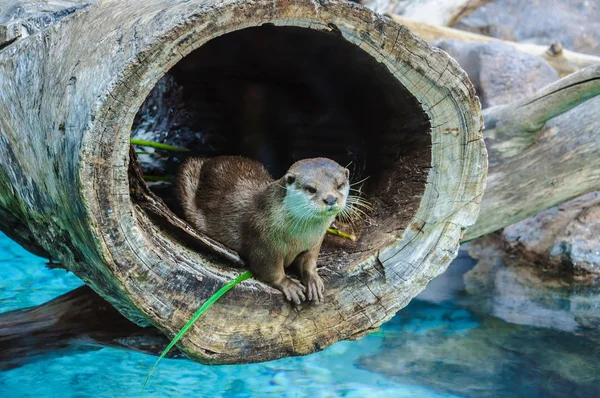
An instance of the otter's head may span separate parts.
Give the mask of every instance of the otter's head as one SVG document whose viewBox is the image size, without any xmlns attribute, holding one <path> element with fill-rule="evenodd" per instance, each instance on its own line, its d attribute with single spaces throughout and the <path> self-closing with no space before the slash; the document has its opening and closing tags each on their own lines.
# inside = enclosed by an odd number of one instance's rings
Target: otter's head
<svg viewBox="0 0 600 398">
<path fill-rule="evenodd" d="M 334 161 L 326 158 L 313 158 L 299 161 L 293 164 L 283 178 L 286 188 L 285 205 L 295 216 L 305 219 L 329 219 L 344 210 L 349 192 L 349 170 L 341 166 Z"/>
</svg>

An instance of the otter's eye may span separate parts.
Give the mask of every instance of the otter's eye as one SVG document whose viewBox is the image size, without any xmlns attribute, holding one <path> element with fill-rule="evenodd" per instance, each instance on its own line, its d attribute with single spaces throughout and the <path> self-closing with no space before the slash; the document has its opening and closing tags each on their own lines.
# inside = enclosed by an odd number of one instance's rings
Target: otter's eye
<svg viewBox="0 0 600 398">
<path fill-rule="evenodd" d="M 345 182 L 341 183 L 340 185 L 338 185 L 337 189 L 340 190 L 345 186 Z"/>
<path fill-rule="evenodd" d="M 306 191 L 310 193 L 311 194 L 315 194 L 317 191 L 317 189 L 313 187 L 309 186 L 305 187 Z"/>
</svg>

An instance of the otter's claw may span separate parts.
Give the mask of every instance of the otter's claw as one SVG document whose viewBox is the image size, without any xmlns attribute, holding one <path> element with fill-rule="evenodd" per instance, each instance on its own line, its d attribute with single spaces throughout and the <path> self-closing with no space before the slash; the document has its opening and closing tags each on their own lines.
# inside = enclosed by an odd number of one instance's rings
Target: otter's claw
<svg viewBox="0 0 600 398">
<path fill-rule="evenodd" d="M 285 278 L 278 287 L 282 292 L 288 301 L 292 301 L 298 305 L 307 299 L 306 298 L 304 293 L 306 289 L 300 282 L 294 279 L 290 278 Z"/>
<path fill-rule="evenodd" d="M 323 301 L 324 285 L 321 277 L 315 272 L 306 278 L 307 295 L 309 300 L 316 302 L 314 303 L 319 303 Z"/>
</svg>

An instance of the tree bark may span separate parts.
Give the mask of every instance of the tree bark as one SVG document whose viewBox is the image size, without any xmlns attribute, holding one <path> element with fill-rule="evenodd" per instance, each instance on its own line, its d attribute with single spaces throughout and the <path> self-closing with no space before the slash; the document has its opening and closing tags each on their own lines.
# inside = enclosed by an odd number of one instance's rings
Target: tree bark
<svg viewBox="0 0 600 398">
<path fill-rule="evenodd" d="M 597 96 L 600 92 L 600 64 L 579 71 L 548 86 L 528 98 L 507 105 L 492 107 L 484 110 L 485 138 L 490 158 L 490 165 L 487 188 L 481 206 L 481 215 L 476 224 L 467 231 L 464 239 L 469 240 L 494 231 L 528 217 L 536 213 L 600 188 L 600 100 Z"/>
<path fill-rule="evenodd" d="M 0 5 L 0 49 L 18 40 L 26 37 L 57 22 L 71 14 L 91 4 L 95 0 L 53 0 L 49 1 L 31 0 L 4 0 Z"/>
<path fill-rule="evenodd" d="M 373 175 L 365 189 L 376 210 L 360 228 L 358 243 L 330 241 L 319 260 L 327 291 L 324 305 L 292 307 L 279 292 L 255 280 L 243 282 L 218 301 L 186 334 L 178 346 L 190 358 L 207 363 L 233 363 L 261 361 L 318 351 L 339 340 L 361 337 L 387 320 L 448 266 L 457 251 L 462 232 L 476 220 L 487 169 L 479 102 L 464 72 L 444 53 L 429 47 L 405 28 L 362 7 L 343 1 L 271 1 L 239 2 L 150 0 L 142 2 L 100 1 L 0 50 L 0 203 L 0 207 L 23 227 L 14 233 L 25 241 L 31 240 L 83 280 L 127 318 L 141 325 L 152 324 L 172 338 L 203 302 L 222 284 L 235 277 L 236 254 L 194 231 L 147 189 L 136 170 L 137 160 L 129 152 L 130 129 L 138 109 L 159 79 L 176 64 L 212 39 L 238 32 L 276 32 L 265 36 L 266 41 L 319 33 L 321 39 L 312 41 L 329 61 L 323 67 L 338 71 L 332 55 L 361 58 L 363 75 L 352 78 L 353 85 L 370 84 L 375 96 L 361 100 L 370 103 L 371 128 L 366 124 L 359 134 Z M 201 58 L 199 62 L 214 61 L 214 73 L 230 70 L 217 58 Z M 265 65 L 284 65 L 276 54 L 265 52 Z M 307 71 L 294 69 L 294 73 L 277 77 L 295 80 Z M 1 218 L 0 230 L 11 227 Z M 302 51 L 289 45 L 282 50 Z"/>
<path fill-rule="evenodd" d="M 430 41 L 453 39 L 468 41 L 485 42 L 500 42 L 512 46 L 515 50 L 539 56 L 543 58 L 563 77 L 578 70 L 600 63 L 600 57 L 575 52 L 553 46 L 547 47 L 539 45 L 506 41 L 486 36 L 447 27 L 434 25 L 412 20 L 403 16 L 393 15 L 387 15 L 392 19 L 408 28 L 415 34 L 425 40 Z"/>
<path fill-rule="evenodd" d="M 452 26 L 478 8 L 493 0 L 363 0 L 362 4 L 381 14 L 396 14 L 401 15 L 408 19 L 435 25 Z"/>
</svg>

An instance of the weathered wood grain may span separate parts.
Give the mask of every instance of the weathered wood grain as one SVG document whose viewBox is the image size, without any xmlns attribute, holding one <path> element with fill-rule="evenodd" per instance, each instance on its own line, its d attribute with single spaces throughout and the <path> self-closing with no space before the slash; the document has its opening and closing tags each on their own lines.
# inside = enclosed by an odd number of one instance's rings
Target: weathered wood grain
<svg viewBox="0 0 600 398">
<path fill-rule="evenodd" d="M 185 230 L 165 221 L 170 211 L 149 212 L 144 203 L 135 201 L 130 183 L 129 135 L 134 116 L 153 86 L 169 69 L 207 41 L 230 32 L 267 23 L 322 31 L 359 47 L 384 68 L 420 105 L 412 111 L 425 115 L 432 129 L 413 128 L 412 136 L 428 145 L 415 147 L 415 155 L 395 153 L 394 147 L 386 147 L 385 159 L 400 155 L 416 164 L 408 174 L 381 175 L 378 194 L 391 200 L 377 206 L 399 211 L 403 202 L 414 206 L 414 213 L 402 224 L 390 213 L 374 219 L 355 247 L 332 248 L 320 260 L 328 291 L 323 305 L 290 306 L 278 292 L 255 280 L 243 282 L 216 303 L 181 340 L 180 348 L 193 359 L 208 363 L 254 362 L 314 352 L 340 340 L 361 337 L 390 318 L 447 266 L 456 254 L 461 233 L 475 221 L 485 183 L 487 158 L 481 132 L 482 121 L 479 103 L 464 72 L 446 54 L 428 46 L 403 27 L 360 6 L 344 1 L 167 1 L 99 1 L 53 25 L 5 47 L 0 51 L 0 207 L 19 221 L 36 243 L 78 276 L 129 319 L 141 325 L 153 324 L 171 338 L 198 308 L 221 284 L 237 275 L 225 259 L 186 244 Z M 422 184 L 421 191 L 402 191 L 412 178 Z M 391 126 L 386 134 L 393 138 L 401 124 Z M 0 219 L 0 229 L 9 227 Z M 152 205 L 164 206 L 160 200 Z"/>
<path fill-rule="evenodd" d="M 501 42 L 511 46 L 519 51 L 539 56 L 543 58 L 564 77 L 569 74 L 584 68 L 600 63 L 600 57 L 575 52 L 553 46 L 548 47 L 529 43 L 519 43 L 497 39 L 492 37 L 477 34 L 447 27 L 430 24 L 409 19 L 403 16 L 395 15 L 387 15 L 391 18 L 410 29 L 413 33 L 425 40 L 429 41 L 451 39 L 481 42 Z"/>
<path fill-rule="evenodd" d="M 28 36 L 55 23 L 94 2 L 94 0 L 0 0 L 0 49 L 5 46 L 17 40 Z"/>
<path fill-rule="evenodd" d="M 537 140 L 540 131 L 547 121 L 600 94 L 600 63 L 566 77 L 541 89 L 532 96 L 510 104 L 487 108 L 484 112 L 486 147 L 490 156 L 490 165 L 495 165 L 503 159 L 512 157 L 520 153 Z"/>
<path fill-rule="evenodd" d="M 492 107 L 484 110 L 486 144 L 490 155 L 490 165 L 487 190 L 481 205 L 481 216 L 476 224 L 466 232 L 465 240 L 472 239 L 514 223 L 541 211 L 600 188 L 600 96 L 600 64 L 577 72 L 548 86 L 526 99 L 502 106 Z"/>
</svg>

